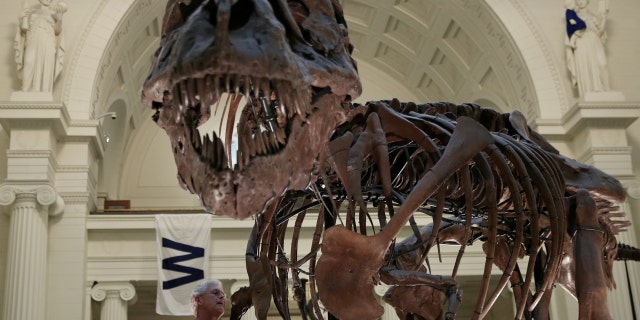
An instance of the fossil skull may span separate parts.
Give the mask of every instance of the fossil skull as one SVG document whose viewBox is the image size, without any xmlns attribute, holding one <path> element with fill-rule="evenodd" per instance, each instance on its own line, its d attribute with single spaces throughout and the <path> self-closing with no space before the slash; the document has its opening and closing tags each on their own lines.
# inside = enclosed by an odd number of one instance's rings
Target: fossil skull
<svg viewBox="0 0 640 320">
<path fill-rule="evenodd" d="M 334 130 L 345 118 L 345 105 L 360 94 L 361 88 L 342 11 L 337 0 L 251 0 L 183 1 L 169 0 L 165 14 L 161 42 L 142 92 L 142 102 L 156 110 L 153 119 L 169 136 L 178 171 L 178 181 L 182 187 L 199 196 L 206 211 L 242 219 L 260 212 L 273 199 L 287 190 L 306 188 L 322 165 L 327 142 Z M 202 138 L 198 130 L 215 113 L 225 113 L 227 120 L 220 123 L 220 130 Z M 232 161 L 231 136 L 235 128 L 237 136 L 236 160 Z M 229 94 L 231 103 L 217 103 L 224 93 Z M 241 108 L 236 117 L 235 107 Z M 238 106 L 239 101 L 247 102 Z"/>
</svg>

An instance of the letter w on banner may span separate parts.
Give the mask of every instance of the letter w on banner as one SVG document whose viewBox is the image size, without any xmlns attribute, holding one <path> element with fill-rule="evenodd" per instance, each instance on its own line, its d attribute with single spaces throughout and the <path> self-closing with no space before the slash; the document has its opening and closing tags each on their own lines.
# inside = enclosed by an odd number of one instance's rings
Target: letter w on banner
<svg viewBox="0 0 640 320">
<path fill-rule="evenodd" d="M 193 315 L 190 303 L 190 297 L 193 287 L 201 280 L 206 278 L 208 267 L 209 246 L 211 227 L 211 216 L 207 214 L 179 214 L 173 215 L 161 214 L 156 216 L 156 229 L 158 261 L 158 284 L 156 304 L 156 313 L 163 315 Z"/>
</svg>

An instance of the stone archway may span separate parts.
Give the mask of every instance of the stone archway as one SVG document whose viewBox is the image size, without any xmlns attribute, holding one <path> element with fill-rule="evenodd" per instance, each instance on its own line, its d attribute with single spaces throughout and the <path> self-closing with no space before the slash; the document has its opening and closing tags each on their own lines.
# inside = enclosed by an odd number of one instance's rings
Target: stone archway
<svg viewBox="0 0 640 320">
<path fill-rule="evenodd" d="M 558 118 L 560 114 L 540 109 L 539 102 L 561 107 L 559 111 L 568 109 L 567 98 L 562 94 L 558 76 L 537 32 L 521 5 L 513 1 L 486 0 L 482 1 L 457 0 L 451 1 L 435 1 L 399 0 L 392 2 L 381 0 L 364 1 L 358 0 L 343 0 L 343 4 L 352 40 L 356 46 L 355 56 L 406 87 L 414 96 L 424 100 L 447 100 L 457 102 L 469 101 L 475 97 L 478 91 L 486 90 L 499 97 L 507 104 L 508 109 L 521 108 L 529 118 Z M 142 0 L 101 0 L 89 27 L 81 38 L 78 52 L 73 58 L 70 68 L 70 76 L 64 86 L 63 98 L 72 118 L 87 118 L 108 99 L 110 83 L 121 79 L 122 90 L 137 91 L 148 65 L 148 61 L 140 61 L 142 55 L 148 54 L 150 42 L 141 42 L 147 47 L 141 47 L 140 39 L 156 39 L 159 35 L 159 18 L 165 9 L 162 1 Z M 127 52 L 129 65 L 122 66 L 123 47 L 136 46 L 134 52 Z M 110 38 L 104 37 L 105 30 L 112 30 Z M 137 99 L 138 95 L 129 93 L 130 97 Z"/>
</svg>

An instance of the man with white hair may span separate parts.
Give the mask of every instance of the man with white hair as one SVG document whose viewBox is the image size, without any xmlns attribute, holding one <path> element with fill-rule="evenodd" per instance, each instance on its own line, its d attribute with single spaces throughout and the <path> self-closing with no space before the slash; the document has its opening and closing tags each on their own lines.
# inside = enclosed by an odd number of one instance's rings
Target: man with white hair
<svg viewBox="0 0 640 320">
<path fill-rule="evenodd" d="M 206 280 L 196 286 L 193 290 L 191 296 L 191 301 L 193 305 L 194 315 L 197 320 L 217 320 L 221 318 L 225 310 L 225 301 L 226 295 L 223 289 L 222 283 L 216 279 Z"/>
</svg>

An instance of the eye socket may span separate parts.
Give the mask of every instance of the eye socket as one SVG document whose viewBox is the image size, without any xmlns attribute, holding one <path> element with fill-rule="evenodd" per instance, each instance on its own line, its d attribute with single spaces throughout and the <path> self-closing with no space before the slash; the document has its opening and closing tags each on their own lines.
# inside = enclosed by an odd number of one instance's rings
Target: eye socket
<svg viewBox="0 0 640 320">
<path fill-rule="evenodd" d="M 231 15 L 232 19 L 230 19 L 228 27 L 230 31 L 236 30 L 241 28 L 248 23 L 255 9 L 253 2 L 249 0 L 238 0 L 231 8 Z"/>
<path fill-rule="evenodd" d="M 167 7 L 163 24 L 162 36 L 165 36 L 174 30 L 182 26 L 192 13 L 202 4 L 203 0 L 192 0 L 187 3 L 182 2 L 177 2 L 172 5 Z"/>
<path fill-rule="evenodd" d="M 309 9 L 306 7 L 307 6 L 298 0 L 288 0 L 287 4 L 292 15 L 296 23 L 300 26 L 304 20 L 306 20 L 309 15 Z"/>
</svg>

